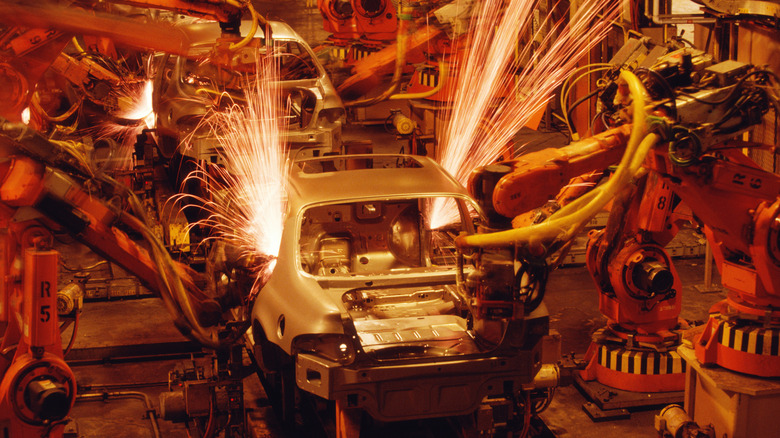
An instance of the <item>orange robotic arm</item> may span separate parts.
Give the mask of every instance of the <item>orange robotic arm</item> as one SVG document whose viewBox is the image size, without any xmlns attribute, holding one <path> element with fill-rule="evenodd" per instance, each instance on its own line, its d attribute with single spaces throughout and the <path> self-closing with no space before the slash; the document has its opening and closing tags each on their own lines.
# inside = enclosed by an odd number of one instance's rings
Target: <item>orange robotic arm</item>
<svg viewBox="0 0 780 438">
<path fill-rule="evenodd" d="M 481 168 L 473 171 L 468 184 L 468 189 L 483 205 L 488 211 L 492 210 L 507 218 L 513 218 L 542 205 L 552 198 L 572 179 L 597 169 L 604 169 L 620 161 L 633 126 L 627 124 L 560 148 L 549 148 L 536 152 L 525 154 L 514 160 L 498 163 L 499 168 L 493 167 Z M 492 190 L 482 190 L 483 183 L 491 178 L 498 179 Z M 493 170 L 497 175 L 488 175 Z"/>
<path fill-rule="evenodd" d="M 745 143 L 733 141 L 724 144 L 715 154 L 702 156 L 695 164 L 685 167 L 670 166 L 668 161 L 662 161 L 663 153 L 655 157 L 654 164 L 656 168 L 667 173 L 668 179 L 674 190 L 688 205 L 701 223 L 713 248 L 716 263 L 722 275 L 722 284 L 732 292 L 733 298 L 729 304 L 741 312 L 751 313 L 757 316 L 766 316 L 767 308 L 780 307 L 780 176 L 763 170 L 741 152 L 740 147 Z M 771 316 L 780 320 L 780 312 L 771 311 Z"/>
<path fill-rule="evenodd" d="M 13 215 L 20 209 L 32 209 L 39 214 L 32 216 L 35 221 L 50 229 L 67 231 L 95 251 L 137 276 L 146 287 L 160 294 L 174 317 L 179 328 L 206 346 L 218 347 L 198 322 L 219 310 L 219 306 L 213 302 L 198 288 L 189 268 L 171 260 L 165 249 L 146 227 L 140 207 L 135 205 L 129 189 L 105 176 L 91 175 L 90 170 L 57 144 L 49 141 L 23 125 L 3 123 L 0 146 L 9 158 L 5 164 L 7 168 L 0 186 L 0 199 L 5 207 L 12 209 L 6 214 Z M 125 211 L 121 205 L 106 201 L 99 195 L 104 191 L 112 198 L 127 198 L 136 216 Z M 144 235 L 149 245 L 147 250 L 128 237 L 120 228 L 129 229 Z M 90 176 L 89 190 L 67 173 Z"/>
<path fill-rule="evenodd" d="M 166 23 L 159 23 L 153 26 L 123 16 L 43 2 L 32 4 L 0 2 L 0 22 L 10 27 L 0 35 L 7 47 L 0 47 L 0 80 L 4 85 L 4 90 L 0 97 L 0 117 L 15 121 L 21 121 L 21 112 L 28 105 L 31 93 L 44 73 L 52 64 L 64 75 L 78 84 L 87 73 L 100 77 L 110 73 L 94 65 L 75 65 L 72 59 L 60 57 L 60 53 L 74 34 L 89 35 L 110 38 L 114 43 L 132 47 L 138 47 L 185 55 L 190 45 L 189 37 L 180 30 Z M 248 9 L 256 20 L 263 22 L 251 7 L 251 3 L 237 0 L 200 0 L 196 1 L 174 0 L 117 0 L 110 3 L 164 9 L 187 15 L 210 18 L 220 21 L 225 32 L 238 35 L 243 9 Z"/>
<path fill-rule="evenodd" d="M 0 152 L 5 157 L 0 166 L 0 350 L 0 423 L 6 424 L 11 436 L 61 436 L 65 421 L 75 398 L 75 378 L 64 360 L 57 311 L 57 279 L 58 253 L 52 249 L 52 232 L 67 231 L 84 244 L 139 278 L 143 285 L 161 296 L 176 325 L 184 335 L 209 348 L 218 348 L 234 341 L 242 335 L 240 324 L 227 330 L 226 336 L 220 338 L 212 328 L 223 322 L 221 306 L 199 288 L 193 272 L 186 266 L 173 261 L 167 251 L 144 222 L 143 208 L 129 189 L 107 177 L 95 174 L 64 145 L 50 141 L 23 125 L 0 121 Z M 145 237 L 146 247 L 130 239 L 121 229 L 137 232 Z M 117 200 L 127 199 L 134 214 L 128 213 Z"/>
</svg>

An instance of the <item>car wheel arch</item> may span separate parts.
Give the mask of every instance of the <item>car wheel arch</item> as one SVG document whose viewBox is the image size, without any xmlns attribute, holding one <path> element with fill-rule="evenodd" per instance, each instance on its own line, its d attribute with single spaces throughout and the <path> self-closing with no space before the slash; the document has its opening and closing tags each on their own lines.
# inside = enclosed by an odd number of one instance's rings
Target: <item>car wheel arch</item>
<svg viewBox="0 0 780 438">
<path fill-rule="evenodd" d="M 260 321 L 255 319 L 252 324 L 252 333 L 254 341 L 253 349 L 253 353 L 261 369 L 265 372 L 275 372 L 279 371 L 287 364 L 291 363 L 291 357 L 280 347 L 269 340 L 263 327 Z"/>
</svg>

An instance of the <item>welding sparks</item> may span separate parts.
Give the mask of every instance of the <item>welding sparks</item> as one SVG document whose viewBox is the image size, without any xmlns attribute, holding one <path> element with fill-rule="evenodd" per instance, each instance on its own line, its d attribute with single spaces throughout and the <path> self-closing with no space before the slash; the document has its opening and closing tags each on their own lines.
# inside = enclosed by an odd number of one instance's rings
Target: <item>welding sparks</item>
<svg viewBox="0 0 780 438">
<path fill-rule="evenodd" d="M 465 186 L 472 170 L 492 163 L 506 152 L 517 132 L 550 101 L 556 89 L 584 56 L 607 35 L 611 21 L 619 14 L 619 2 L 607 0 L 586 0 L 565 24 L 548 16 L 542 26 L 531 32 L 534 12 L 538 6 L 538 0 L 484 0 L 472 16 L 469 31 L 468 48 L 459 68 L 457 80 L 451 82 L 453 99 L 450 112 L 438 132 L 439 143 L 436 156 L 437 161 Z M 457 211 L 438 204 L 432 210 L 428 223 L 431 228 L 437 228 L 457 220 Z M 518 36 L 532 33 L 539 46 L 534 48 L 529 44 L 517 52 Z"/>
<path fill-rule="evenodd" d="M 283 223 L 286 212 L 286 186 L 289 168 L 286 132 L 282 125 L 286 111 L 282 103 L 278 60 L 271 55 L 264 55 L 257 63 L 258 74 L 244 87 L 245 103 L 231 105 L 223 110 L 213 112 L 204 122 L 208 125 L 218 144 L 217 152 L 222 165 L 207 165 L 188 177 L 199 179 L 205 187 L 210 199 L 200 199 L 209 216 L 196 224 L 214 231 L 209 238 L 223 240 L 236 247 L 247 260 L 252 260 L 258 274 L 254 292 L 272 272 L 280 246 Z M 221 99 L 230 98 L 227 94 Z"/>
<path fill-rule="evenodd" d="M 110 165 L 117 169 L 129 169 L 133 167 L 132 154 L 137 137 L 143 130 L 154 128 L 156 116 L 153 110 L 152 96 L 153 92 L 153 84 L 151 80 L 126 84 L 114 90 L 118 109 L 111 114 L 115 119 L 106 121 L 97 126 L 96 134 L 97 140 L 108 139 L 117 141 L 116 148 L 103 154 L 110 161 Z"/>
<path fill-rule="evenodd" d="M 121 118 L 131 120 L 137 120 L 142 121 L 147 129 L 152 129 L 155 124 L 155 115 L 153 111 L 153 84 L 151 80 L 145 80 L 142 87 L 137 87 L 134 91 L 129 91 L 119 98 L 120 104 L 120 111 L 115 115 Z"/>
</svg>

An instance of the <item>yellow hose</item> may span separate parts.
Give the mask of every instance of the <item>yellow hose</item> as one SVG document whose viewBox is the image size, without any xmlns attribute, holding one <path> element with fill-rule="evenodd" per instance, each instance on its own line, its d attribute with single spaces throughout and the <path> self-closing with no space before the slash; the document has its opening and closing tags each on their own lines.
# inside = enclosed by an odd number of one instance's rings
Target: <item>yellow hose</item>
<svg viewBox="0 0 780 438">
<path fill-rule="evenodd" d="M 425 92 L 396 94 L 390 96 L 388 100 L 415 99 L 423 99 L 431 96 L 442 90 L 448 78 L 448 63 L 441 61 L 439 63 L 439 82 L 434 88 Z"/>
<path fill-rule="evenodd" d="M 86 53 L 79 43 L 76 37 L 74 36 L 71 41 L 71 42 L 74 47 L 78 52 L 83 54 Z"/>
<path fill-rule="evenodd" d="M 660 138 L 654 134 L 645 135 L 645 120 L 644 87 L 634 74 L 624 70 L 620 75 L 628 84 L 633 101 L 633 126 L 626 149 L 615 174 L 603 185 L 565 206 L 544 222 L 526 227 L 486 234 L 477 234 L 460 236 L 455 240 L 459 247 L 483 247 L 541 243 L 545 241 L 571 239 L 578 230 L 597 213 L 621 190 L 628 184 L 640 170 L 647 154 Z"/>
<path fill-rule="evenodd" d="M 233 6 L 238 7 L 245 7 L 249 10 L 252 20 L 252 25 L 250 30 L 246 36 L 240 41 L 229 45 L 229 50 L 234 51 L 243 47 L 247 45 L 253 39 L 258 27 L 259 22 L 261 18 L 252 5 L 251 2 L 244 3 L 234 0 L 227 0 L 226 4 L 227 3 Z"/>
</svg>

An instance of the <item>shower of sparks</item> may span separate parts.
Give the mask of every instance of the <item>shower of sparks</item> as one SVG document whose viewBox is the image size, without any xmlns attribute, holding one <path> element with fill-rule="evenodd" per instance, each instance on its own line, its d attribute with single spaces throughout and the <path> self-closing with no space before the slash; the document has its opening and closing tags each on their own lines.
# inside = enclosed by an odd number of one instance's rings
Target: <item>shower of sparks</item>
<svg viewBox="0 0 780 438">
<path fill-rule="evenodd" d="M 286 213 L 286 184 L 290 166 L 288 158 L 287 142 L 283 122 L 287 111 L 282 102 L 278 60 L 271 55 L 263 55 L 257 65 L 258 74 L 247 82 L 245 89 L 245 103 L 236 103 L 223 110 L 214 112 L 204 120 L 218 141 L 217 153 L 223 165 L 207 165 L 187 177 L 199 178 L 210 198 L 200 200 L 209 216 L 196 224 L 212 231 L 209 238 L 224 240 L 239 249 L 242 256 L 253 262 L 257 275 L 252 295 L 263 284 L 274 268 L 280 245 L 284 218 Z"/>
<path fill-rule="evenodd" d="M 555 23 L 550 15 L 534 36 L 534 40 L 539 41 L 538 48 L 528 44 L 517 53 L 518 36 L 530 33 L 538 0 L 483 0 L 472 16 L 469 29 L 468 49 L 459 69 L 457 80 L 451 83 L 453 99 L 450 113 L 436 134 L 439 139 L 436 160 L 465 186 L 472 171 L 496 161 L 507 150 L 515 134 L 539 111 L 550 101 L 555 90 L 586 54 L 607 35 L 611 21 L 618 16 L 620 3 L 609 0 L 586 0 L 565 24 L 563 19 Z M 457 212 L 440 204 L 432 209 L 428 225 L 434 229 L 457 220 Z M 520 60 L 528 60 L 523 67 Z"/>
<path fill-rule="evenodd" d="M 137 120 L 142 121 L 147 128 L 151 129 L 155 123 L 155 116 L 153 110 L 153 84 L 151 80 L 145 80 L 142 87 L 137 87 L 136 89 L 125 94 L 126 98 L 129 102 L 117 112 L 116 116 L 130 120 Z M 122 95 L 119 100 L 122 101 Z"/>
<path fill-rule="evenodd" d="M 152 129 L 155 125 L 155 116 L 152 99 L 153 89 L 153 84 L 151 80 L 126 84 L 119 87 L 112 91 L 115 95 L 118 102 L 118 109 L 111 114 L 115 121 L 107 121 L 97 126 L 97 140 L 104 139 L 111 139 L 117 141 L 117 150 L 111 152 L 110 160 L 114 162 L 110 166 L 124 170 L 132 168 L 132 154 L 137 137 L 145 129 Z M 116 120 L 123 121 L 119 124 Z"/>
</svg>

